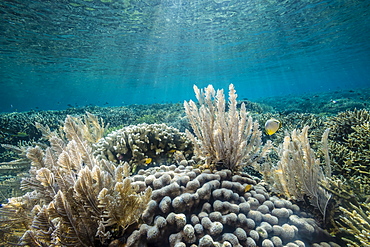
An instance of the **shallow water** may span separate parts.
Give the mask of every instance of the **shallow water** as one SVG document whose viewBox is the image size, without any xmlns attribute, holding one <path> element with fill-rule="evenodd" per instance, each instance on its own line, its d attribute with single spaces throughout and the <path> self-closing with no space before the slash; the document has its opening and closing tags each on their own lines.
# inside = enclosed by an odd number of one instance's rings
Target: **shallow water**
<svg viewBox="0 0 370 247">
<path fill-rule="evenodd" d="M 286 134 L 296 128 L 300 129 L 305 125 L 310 125 L 310 140 L 317 146 L 317 136 L 321 139 L 329 117 L 346 110 L 369 109 L 370 99 L 370 5 L 368 1 L 344 1 L 216 0 L 181 1 L 137 0 L 63 0 L 52 1 L 9 0 L 0 2 L 1 17 L 0 58 L 0 208 L 10 197 L 21 196 L 25 193 L 20 188 L 20 180 L 29 176 L 30 158 L 24 159 L 27 146 L 34 146 L 36 141 L 42 142 L 40 131 L 36 129 L 35 122 L 47 125 L 53 130 L 58 129 L 67 115 L 82 115 L 87 111 L 100 117 L 111 126 L 105 134 L 123 126 L 164 122 L 183 131 L 191 128 L 186 119 L 183 104 L 153 104 L 181 102 L 194 98 L 193 83 L 201 88 L 209 84 L 226 89 L 230 83 L 234 84 L 240 99 L 244 100 L 262 130 L 266 120 L 273 117 L 283 121 L 282 129 L 272 136 L 262 135 L 263 142 L 270 138 L 278 147 Z M 313 209 L 302 203 L 301 217 L 315 217 L 319 224 L 322 220 Z M 300 232 L 295 238 L 317 243 L 320 239 L 306 239 L 305 230 Z M 14 225 L 8 225 L 4 214 L 0 223 L 8 230 L 16 232 Z M 359 126 L 346 126 L 350 129 L 359 131 L 367 127 L 358 121 Z M 20 239 L 7 239 L 1 234 L 0 243 L 18 242 Z M 323 241 L 334 241 L 344 246 L 339 234 L 335 240 L 328 236 Z M 178 151 L 171 146 L 165 157 L 171 157 Z M 367 152 L 359 140 L 358 154 Z M 240 184 L 246 196 L 251 188 Z M 368 116 L 368 111 L 353 112 L 358 115 Z M 120 160 L 131 156 L 111 155 Z M 363 143 L 369 140 L 367 131 L 363 136 Z M 361 192 L 355 198 L 369 197 Z M 147 157 L 145 163 L 149 162 L 158 157 Z M 248 173 L 260 175 L 250 167 Z M 265 190 L 263 200 L 270 198 Z M 345 201 L 340 200 L 341 206 L 346 207 Z M 344 147 L 349 143 L 343 142 L 338 144 Z M 44 156 L 45 162 L 50 161 L 50 157 Z M 166 236 L 161 239 L 165 242 L 170 238 Z M 204 210 L 201 202 L 198 211 Z M 18 145 L 19 148 L 3 144 Z M 339 156 L 346 159 L 342 151 Z M 362 165 L 369 160 L 366 156 Z M 44 149 L 46 143 L 39 143 Z"/>
<path fill-rule="evenodd" d="M 247 1 L 206 0 L 191 1 L 127 0 L 123 1 L 113 0 L 35 1 L 24 0 L 20 1 L 1 1 L 0 10 L 2 14 L 0 52 L 0 82 L 1 88 L 0 111 L 23 111 L 33 109 L 64 109 L 69 106 L 100 105 L 116 106 L 130 104 L 145 104 L 183 101 L 194 97 L 192 87 L 194 83 L 201 87 L 212 84 L 217 88 L 227 88 L 228 84 L 234 83 L 240 98 L 254 99 L 292 94 L 327 92 L 343 89 L 363 88 L 370 86 L 370 14 L 368 1 L 285 1 L 267 0 Z"/>
</svg>

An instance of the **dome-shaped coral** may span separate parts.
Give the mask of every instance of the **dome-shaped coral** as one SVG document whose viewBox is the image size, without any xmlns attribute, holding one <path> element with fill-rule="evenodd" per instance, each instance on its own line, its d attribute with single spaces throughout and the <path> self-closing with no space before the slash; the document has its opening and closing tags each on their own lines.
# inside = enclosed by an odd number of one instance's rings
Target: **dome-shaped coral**
<svg viewBox="0 0 370 247">
<path fill-rule="evenodd" d="M 128 126 L 112 132 L 106 137 L 100 140 L 95 146 L 95 151 L 94 153 L 102 158 L 118 163 L 123 162 L 128 162 L 131 166 L 134 172 L 138 166 L 145 166 L 151 164 L 167 163 L 173 160 L 178 156 L 185 158 L 191 157 L 193 148 L 191 141 L 182 133 L 176 128 L 168 126 L 165 124 L 147 124 L 142 124 Z"/>
</svg>

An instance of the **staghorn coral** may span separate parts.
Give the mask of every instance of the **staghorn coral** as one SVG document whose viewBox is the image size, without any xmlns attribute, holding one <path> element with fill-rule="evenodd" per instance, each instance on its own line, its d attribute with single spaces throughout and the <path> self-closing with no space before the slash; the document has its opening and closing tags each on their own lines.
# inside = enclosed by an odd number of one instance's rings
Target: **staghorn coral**
<svg viewBox="0 0 370 247">
<path fill-rule="evenodd" d="M 261 132 L 258 123 L 253 121 L 252 117 L 246 112 L 246 108 L 244 103 L 241 104 L 240 110 L 237 110 L 237 95 L 232 83 L 229 87 L 229 99 L 228 108 L 226 111 L 226 104 L 223 90 L 219 90 L 215 91 L 211 84 L 203 90 L 199 90 L 194 84 L 194 90 L 200 105 L 199 109 L 193 101 L 184 102 L 185 111 L 194 132 L 195 136 L 187 130 L 186 133 L 193 142 L 195 146 L 195 156 L 205 161 L 206 166 L 214 165 L 229 169 L 233 171 L 241 170 L 242 167 L 253 164 L 267 153 L 271 143 L 269 140 L 261 152 Z"/>
<path fill-rule="evenodd" d="M 350 203 L 350 206 L 346 208 L 342 207 L 338 208 L 344 213 L 340 218 L 339 223 L 343 231 L 347 232 L 352 235 L 351 238 L 347 237 L 342 238 L 347 242 L 347 246 L 354 247 L 366 246 L 370 246 L 370 203 L 362 204 L 359 206 L 353 205 L 355 204 Z"/>
<path fill-rule="evenodd" d="M 335 141 L 342 142 L 346 140 L 349 134 L 353 133 L 353 127 L 363 124 L 367 122 L 370 122 L 370 115 L 368 111 L 364 109 L 362 110 L 358 110 L 356 109 L 352 111 L 347 111 L 338 113 L 337 115 L 328 119 L 327 126 L 329 128 L 332 130 L 330 135 L 331 139 Z"/>
<path fill-rule="evenodd" d="M 331 226 L 330 230 L 332 234 L 337 236 L 344 240 L 344 243 L 347 242 L 349 246 L 366 246 L 370 244 L 369 239 L 366 240 L 366 235 L 368 238 L 369 226 L 369 197 L 367 193 L 367 187 L 356 181 L 350 184 L 346 181 L 344 181 L 333 176 L 333 177 L 324 181 L 319 184 L 333 195 L 333 199 L 331 205 L 332 209 L 329 211 L 330 215 L 329 215 Z"/>
<path fill-rule="evenodd" d="M 369 245 L 368 239 L 366 243 L 366 233 L 359 233 L 363 230 L 368 231 L 366 228 L 366 218 L 359 219 L 354 211 L 363 212 L 367 211 L 366 206 L 369 200 L 370 179 L 369 178 L 369 160 L 370 154 L 369 150 L 370 142 L 370 113 L 366 110 L 356 110 L 350 111 L 342 112 L 333 117 L 329 118 L 326 125 L 332 128 L 329 143 L 332 168 L 334 177 L 326 181 L 321 181 L 321 186 L 333 195 L 333 208 L 330 212 L 331 223 L 332 227 L 331 231 L 346 240 L 349 246 L 364 246 L 364 242 Z"/>
<path fill-rule="evenodd" d="M 324 217 L 325 218 L 327 204 L 331 196 L 329 193 L 319 186 L 319 182 L 325 179 L 331 175 L 330 161 L 328 152 L 327 141 L 329 129 L 324 132 L 322 139 L 324 156 L 326 165 L 323 167 L 320 166 L 320 159 L 316 158 L 315 152 L 310 146 L 308 138 L 308 125 L 301 130 L 293 130 L 290 136 L 289 135 L 284 138 L 284 143 L 278 148 L 279 161 L 276 166 L 271 166 L 271 164 L 264 164 L 256 168 L 263 173 L 265 179 L 273 186 L 276 191 L 285 195 L 290 199 L 301 201 L 303 201 L 307 195 L 311 204 L 320 210 Z"/>
<path fill-rule="evenodd" d="M 334 129 L 331 132 L 329 145 L 331 152 L 332 166 L 333 174 L 340 179 L 346 184 L 353 188 L 364 187 L 363 191 L 367 195 L 369 195 L 370 187 L 370 180 L 369 175 L 370 163 L 369 161 L 370 153 L 369 149 L 370 145 L 370 113 L 366 110 L 355 110 L 340 113 L 336 116 L 329 119 L 326 125 Z M 355 193 L 360 194 L 363 192 L 355 190 Z"/>
<path fill-rule="evenodd" d="M 151 189 L 140 192 L 138 186 L 132 184 L 129 178 L 129 164 L 122 164 L 117 166 L 109 161 L 96 159 L 93 154 L 91 144 L 95 139 L 97 132 L 91 132 L 82 120 L 68 116 L 64 123 L 63 132 L 49 132 L 47 136 L 50 144 L 46 149 L 36 146 L 27 149 L 27 157 L 31 162 L 30 176 L 22 180 L 22 187 L 31 191 L 20 197 L 10 199 L 8 203 L 2 206 L 0 222 L 2 242 L 18 242 L 23 245 L 38 246 L 97 246 L 108 243 L 114 239 L 122 237 L 128 227 L 138 221 L 142 212 L 146 207 L 151 195 Z M 98 124 L 97 129 L 102 128 Z"/>
<path fill-rule="evenodd" d="M 170 162 L 174 159 L 175 153 L 181 153 L 186 158 L 191 157 L 193 150 L 193 146 L 190 140 L 183 133 L 179 132 L 176 128 L 167 126 L 166 124 L 140 124 L 136 125 L 132 125 L 112 132 L 106 137 L 102 139 L 96 144 L 94 153 L 103 159 L 109 160 L 116 163 L 127 162 L 131 165 L 131 170 L 134 172 L 139 167 L 145 166 L 151 163 L 156 164 Z"/>
<path fill-rule="evenodd" d="M 351 182 L 357 181 L 363 184 L 370 186 L 369 174 L 370 164 L 369 160 L 370 154 L 369 148 L 370 142 L 370 129 L 369 122 L 352 127 L 353 131 L 347 138 L 344 142 L 331 142 L 330 144 L 333 150 L 332 154 L 333 160 L 333 169 L 335 174 Z"/>
</svg>

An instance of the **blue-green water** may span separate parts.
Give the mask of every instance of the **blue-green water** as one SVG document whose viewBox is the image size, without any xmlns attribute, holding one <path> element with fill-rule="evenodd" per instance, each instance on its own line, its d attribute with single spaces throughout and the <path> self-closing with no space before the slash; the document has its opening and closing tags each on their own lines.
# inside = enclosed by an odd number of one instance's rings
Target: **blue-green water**
<svg viewBox="0 0 370 247">
<path fill-rule="evenodd" d="M 65 109 L 68 105 L 103 105 L 144 104 L 181 101 L 193 98 L 193 83 L 201 87 L 211 83 L 216 88 L 227 88 L 228 83 L 234 83 L 240 98 L 256 99 L 265 97 L 370 87 L 370 1 L 344 0 L 322 1 L 238 0 L 171 0 L 60 0 L 40 1 L 20 0 L 16 1 L 4 0 L 0 2 L 1 19 L 0 54 L 0 111 L 23 111 L 33 109 Z"/>
</svg>

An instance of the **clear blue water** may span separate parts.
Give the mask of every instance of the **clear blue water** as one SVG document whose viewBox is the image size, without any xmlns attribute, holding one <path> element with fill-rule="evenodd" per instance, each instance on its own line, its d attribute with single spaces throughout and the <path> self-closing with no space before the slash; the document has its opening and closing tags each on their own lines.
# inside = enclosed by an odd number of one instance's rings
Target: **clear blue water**
<svg viewBox="0 0 370 247">
<path fill-rule="evenodd" d="M 145 104 L 183 101 L 194 97 L 192 86 L 196 84 L 200 87 L 212 84 L 217 88 L 227 88 L 229 83 L 234 83 L 240 98 L 256 99 L 265 97 L 318 92 L 366 87 L 370 87 L 370 0 L 299 1 L 263 0 L 97 0 L 17 0 L 1 0 L 0 5 L 1 16 L 0 57 L 0 111 L 23 111 L 33 109 L 64 109 L 69 105 L 104 105 L 115 106 L 129 104 Z"/>
</svg>

